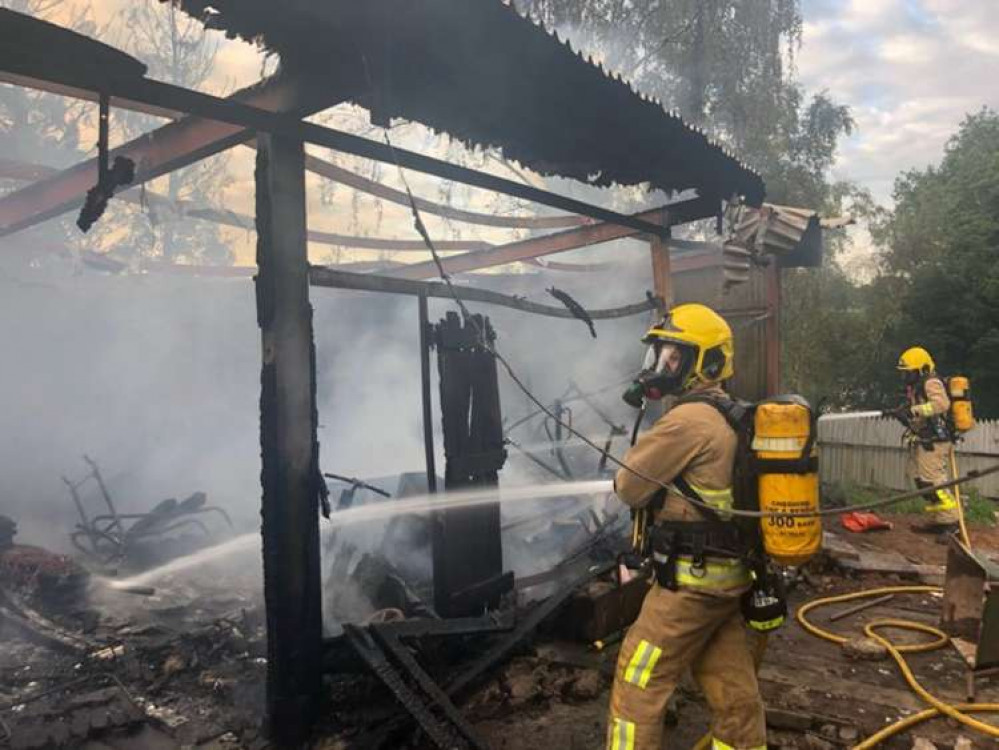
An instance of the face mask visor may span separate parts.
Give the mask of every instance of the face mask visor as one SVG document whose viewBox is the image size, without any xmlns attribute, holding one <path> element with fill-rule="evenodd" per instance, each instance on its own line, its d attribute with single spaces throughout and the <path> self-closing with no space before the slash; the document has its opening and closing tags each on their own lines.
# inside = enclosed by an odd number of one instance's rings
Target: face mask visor
<svg viewBox="0 0 999 750">
<path fill-rule="evenodd" d="M 643 365 L 643 372 L 664 376 L 678 376 L 685 363 L 685 349 L 678 345 L 670 342 L 654 342 L 648 348 Z"/>
<path fill-rule="evenodd" d="M 694 358 L 694 351 L 689 347 L 665 341 L 654 341 L 647 350 L 641 372 L 623 396 L 624 400 L 631 405 L 639 409 L 646 400 L 658 400 L 668 395 L 679 393 L 685 388 Z"/>
</svg>

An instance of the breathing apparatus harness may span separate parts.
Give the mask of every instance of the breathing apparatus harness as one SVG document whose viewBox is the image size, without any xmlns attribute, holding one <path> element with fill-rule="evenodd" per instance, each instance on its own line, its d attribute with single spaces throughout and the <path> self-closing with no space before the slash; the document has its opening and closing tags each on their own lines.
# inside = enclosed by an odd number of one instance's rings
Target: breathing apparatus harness
<svg viewBox="0 0 999 750">
<path fill-rule="evenodd" d="M 643 521 L 649 528 L 635 537 L 647 541 L 647 548 L 634 551 L 649 560 L 656 580 L 661 587 L 671 590 L 679 589 L 678 568 L 682 556 L 690 559 L 689 572 L 695 578 L 706 575 L 709 558 L 742 562 L 751 573 L 751 585 L 740 603 L 747 625 L 758 631 L 767 632 L 782 625 L 787 615 L 787 605 L 779 576 L 773 573 L 763 546 L 758 524 L 725 516 L 723 510 L 714 510 L 691 484 L 680 475 L 671 484 L 678 494 L 695 502 L 695 507 L 703 519 L 699 521 L 650 520 L 663 505 L 667 491 L 660 488 L 648 507 L 636 513 L 644 513 Z M 757 509 L 754 475 L 754 456 L 751 446 L 753 404 L 731 398 L 701 394 L 689 394 L 678 399 L 673 408 L 690 403 L 704 403 L 716 409 L 735 432 L 738 440 L 733 478 L 735 506 L 745 510 Z"/>
<path fill-rule="evenodd" d="M 953 442 L 956 436 L 954 431 L 947 418 L 947 414 L 940 414 L 922 418 L 921 420 L 909 419 L 906 424 L 906 428 L 915 441 L 922 443 L 924 447 L 931 448 L 933 443 Z M 919 375 L 917 382 L 906 385 L 907 404 L 915 404 L 928 403 L 928 397 L 926 391 L 926 383 L 930 378 L 939 379 L 946 389 L 945 381 L 934 372 Z"/>
</svg>

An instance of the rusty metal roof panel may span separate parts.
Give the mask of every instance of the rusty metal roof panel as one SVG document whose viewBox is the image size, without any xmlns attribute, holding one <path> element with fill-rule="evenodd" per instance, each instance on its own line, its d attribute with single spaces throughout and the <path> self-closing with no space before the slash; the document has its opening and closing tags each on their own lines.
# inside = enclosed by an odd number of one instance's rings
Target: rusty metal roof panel
<svg viewBox="0 0 999 750">
<path fill-rule="evenodd" d="M 265 0 L 173 0 L 186 11 L 230 35 L 254 41 L 279 54 L 286 69 L 321 81 L 345 70 L 370 85 L 357 103 L 369 109 L 373 120 L 384 124 L 394 117 L 420 122 L 471 147 L 499 147 L 504 155 L 543 175 L 566 177 L 597 186 L 648 184 L 668 192 L 696 189 L 701 195 L 723 198 L 742 194 L 751 205 L 761 203 L 766 192 L 761 178 L 722 146 L 613 74 L 499 0 L 286 0 L 279 6 Z"/>
<path fill-rule="evenodd" d="M 78 75 L 84 74 L 96 82 L 110 76 L 139 78 L 145 75 L 147 68 L 143 63 L 121 51 L 76 32 L 26 14 L 0 7 L 0 44 L 5 60 L 14 61 L 41 71 L 57 71 L 71 67 Z"/>
</svg>

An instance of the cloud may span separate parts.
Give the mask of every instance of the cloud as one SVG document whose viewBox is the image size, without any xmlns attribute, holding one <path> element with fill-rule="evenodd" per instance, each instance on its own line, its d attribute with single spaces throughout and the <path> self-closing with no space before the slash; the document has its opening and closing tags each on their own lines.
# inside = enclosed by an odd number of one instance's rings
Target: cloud
<svg viewBox="0 0 999 750">
<path fill-rule="evenodd" d="M 838 5 L 819 0 L 805 0 L 803 42 L 797 65 L 804 84 L 809 91 L 827 90 L 836 100 L 852 107 L 859 131 L 844 143 L 834 173 L 837 177 L 856 180 L 872 190 L 879 199 L 888 201 L 894 177 L 901 171 L 939 162 L 947 139 L 955 132 L 965 115 L 986 105 L 999 107 L 999 95 L 991 83 L 999 76 L 999 8 L 993 0 L 856 0 Z"/>
</svg>

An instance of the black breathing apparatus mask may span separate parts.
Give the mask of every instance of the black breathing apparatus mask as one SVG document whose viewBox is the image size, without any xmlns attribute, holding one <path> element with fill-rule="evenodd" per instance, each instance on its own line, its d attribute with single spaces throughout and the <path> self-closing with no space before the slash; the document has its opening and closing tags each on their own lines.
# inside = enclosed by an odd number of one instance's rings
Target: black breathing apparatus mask
<svg viewBox="0 0 999 750">
<path fill-rule="evenodd" d="M 694 351 L 691 347 L 668 341 L 653 341 L 650 345 L 645 357 L 642 370 L 635 378 L 622 397 L 624 401 L 635 408 L 641 408 L 644 401 L 661 399 L 665 396 L 678 393 L 684 389 L 694 363 Z"/>
</svg>

